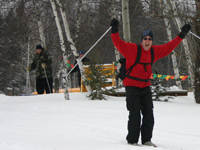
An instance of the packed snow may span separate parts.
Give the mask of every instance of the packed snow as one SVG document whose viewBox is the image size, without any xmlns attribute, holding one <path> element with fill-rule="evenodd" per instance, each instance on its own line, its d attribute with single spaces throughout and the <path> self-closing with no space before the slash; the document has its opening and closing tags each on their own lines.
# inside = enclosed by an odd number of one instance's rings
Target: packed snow
<svg viewBox="0 0 200 150">
<path fill-rule="evenodd" d="M 128 145 L 125 139 L 127 132 L 127 127 L 128 113 L 126 109 L 125 97 L 107 97 L 107 100 L 90 100 L 86 97 L 87 93 L 70 93 L 70 100 L 65 100 L 63 93 L 59 94 L 40 95 L 32 96 L 6 96 L 1 93 L 0 98 L 0 150 L 154 150 L 200 150 L 200 105 L 195 103 L 194 97 L 192 93 L 189 93 L 188 96 L 176 97 L 165 102 L 154 101 L 155 124 L 152 142 L 157 144 L 157 148 L 145 146 L 138 146 Z"/>
</svg>

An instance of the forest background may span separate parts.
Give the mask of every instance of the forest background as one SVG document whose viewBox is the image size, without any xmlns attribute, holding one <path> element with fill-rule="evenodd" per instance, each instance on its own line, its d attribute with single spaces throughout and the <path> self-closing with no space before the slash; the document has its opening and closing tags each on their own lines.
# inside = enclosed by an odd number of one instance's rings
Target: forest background
<svg viewBox="0 0 200 150">
<path fill-rule="evenodd" d="M 31 63 L 33 54 L 35 53 L 35 47 L 38 43 L 43 45 L 40 33 L 40 27 L 42 26 L 45 39 L 45 49 L 51 54 L 53 62 L 53 69 L 54 79 L 58 78 L 62 82 L 62 75 L 60 73 L 61 68 L 60 66 L 63 62 L 63 53 L 53 12 L 51 2 L 55 0 L 0 0 L 0 61 L 0 91 L 5 94 L 12 91 L 13 95 L 19 95 L 27 92 L 27 78 L 30 82 L 30 90 L 35 91 L 35 74 L 30 72 L 30 79 L 26 68 Z M 200 36 L 200 18 L 199 20 L 200 2 L 197 0 L 182 0 L 178 1 L 168 0 L 123 0 L 128 2 L 129 12 L 130 28 L 131 42 L 137 43 L 141 43 L 141 34 L 146 29 L 152 29 L 154 36 L 153 44 L 163 44 L 170 41 L 166 30 L 169 26 L 166 26 L 165 21 L 166 17 L 169 21 L 173 38 L 177 36 L 181 29 L 177 24 L 177 18 L 183 26 L 186 22 L 192 24 L 192 31 Z M 112 17 L 118 18 L 120 25 L 119 33 L 123 40 L 122 19 L 122 0 L 60 0 L 66 13 L 71 35 L 77 50 L 87 51 L 109 27 Z M 187 51 L 182 44 L 174 50 L 180 75 L 190 75 L 192 70 L 188 71 L 188 66 L 192 67 L 193 82 L 189 77 L 185 80 L 180 79 L 183 89 L 192 89 L 199 90 L 199 69 L 200 55 L 199 48 L 200 40 L 188 34 L 186 39 L 189 44 Z M 91 59 L 95 59 L 97 63 L 104 64 L 112 63 L 116 61 L 115 50 L 110 37 L 110 32 L 93 48 L 93 50 L 86 56 Z M 153 72 L 166 75 L 174 75 L 172 60 L 170 55 L 154 63 Z M 72 52 L 69 41 L 67 39 L 65 33 L 63 33 L 64 38 L 65 52 L 70 63 L 73 64 L 76 59 Z M 70 87 L 76 87 L 77 83 L 76 74 L 72 74 Z M 169 86 L 175 85 L 175 80 L 163 80 L 162 85 Z M 175 3 L 177 13 L 175 13 L 170 4 Z M 62 20 L 60 19 L 61 26 L 64 28 Z M 195 99 L 199 99 L 197 93 Z M 63 84 L 60 84 L 61 89 Z"/>
</svg>

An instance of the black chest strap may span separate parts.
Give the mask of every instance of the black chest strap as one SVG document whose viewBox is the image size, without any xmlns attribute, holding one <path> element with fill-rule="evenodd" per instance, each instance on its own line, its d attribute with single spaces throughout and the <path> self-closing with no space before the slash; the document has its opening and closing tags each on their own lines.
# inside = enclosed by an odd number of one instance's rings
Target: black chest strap
<svg viewBox="0 0 200 150">
<path fill-rule="evenodd" d="M 149 79 L 143 79 L 135 77 L 129 75 L 134 67 L 139 63 L 139 64 L 143 64 L 144 66 L 145 73 L 147 70 L 146 69 L 146 65 L 151 65 L 152 67 L 154 60 L 154 51 L 152 46 L 151 51 L 151 63 L 143 63 L 139 62 L 141 57 L 141 46 L 139 45 L 137 45 L 137 51 L 138 49 L 137 53 L 137 57 L 135 62 L 126 72 L 126 77 L 131 79 L 145 82 L 149 82 L 151 80 Z"/>
</svg>

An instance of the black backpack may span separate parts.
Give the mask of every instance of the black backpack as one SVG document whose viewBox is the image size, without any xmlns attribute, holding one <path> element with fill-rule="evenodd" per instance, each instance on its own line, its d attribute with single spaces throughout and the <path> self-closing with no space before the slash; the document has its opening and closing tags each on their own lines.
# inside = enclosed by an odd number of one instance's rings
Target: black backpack
<svg viewBox="0 0 200 150">
<path fill-rule="evenodd" d="M 150 80 L 148 79 L 144 79 L 138 78 L 131 76 L 129 76 L 129 75 L 135 65 L 136 66 L 139 62 L 139 64 L 143 64 L 145 69 L 146 64 L 147 65 L 152 65 L 154 60 L 154 51 L 152 46 L 151 51 L 151 63 L 142 63 L 138 61 L 140 61 L 141 53 L 141 46 L 139 45 L 137 45 L 137 49 L 138 51 L 136 60 L 134 64 L 127 70 L 126 69 L 126 60 L 125 58 L 121 58 L 119 61 L 121 65 L 121 68 L 120 66 L 118 77 L 122 80 L 126 79 L 124 78 L 126 77 L 131 79 L 140 81 L 147 82 Z"/>
</svg>

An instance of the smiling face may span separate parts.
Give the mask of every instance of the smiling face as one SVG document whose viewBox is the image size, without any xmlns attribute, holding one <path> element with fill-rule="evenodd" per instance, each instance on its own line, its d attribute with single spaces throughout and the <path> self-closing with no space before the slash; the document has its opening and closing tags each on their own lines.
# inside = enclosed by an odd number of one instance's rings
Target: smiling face
<svg viewBox="0 0 200 150">
<path fill-rule="evenodd" d="M 151 48 L 152 44 L 152 38 L 149 36 L 145 36 L 142 41 L 142 45 L 145 50 L 149 50 Z"/>
<path fill-rule="evenodd" d="M 36 49 L 36 53 L 39 54 L 42 52 L 42 49 Z"/>
</svg>

